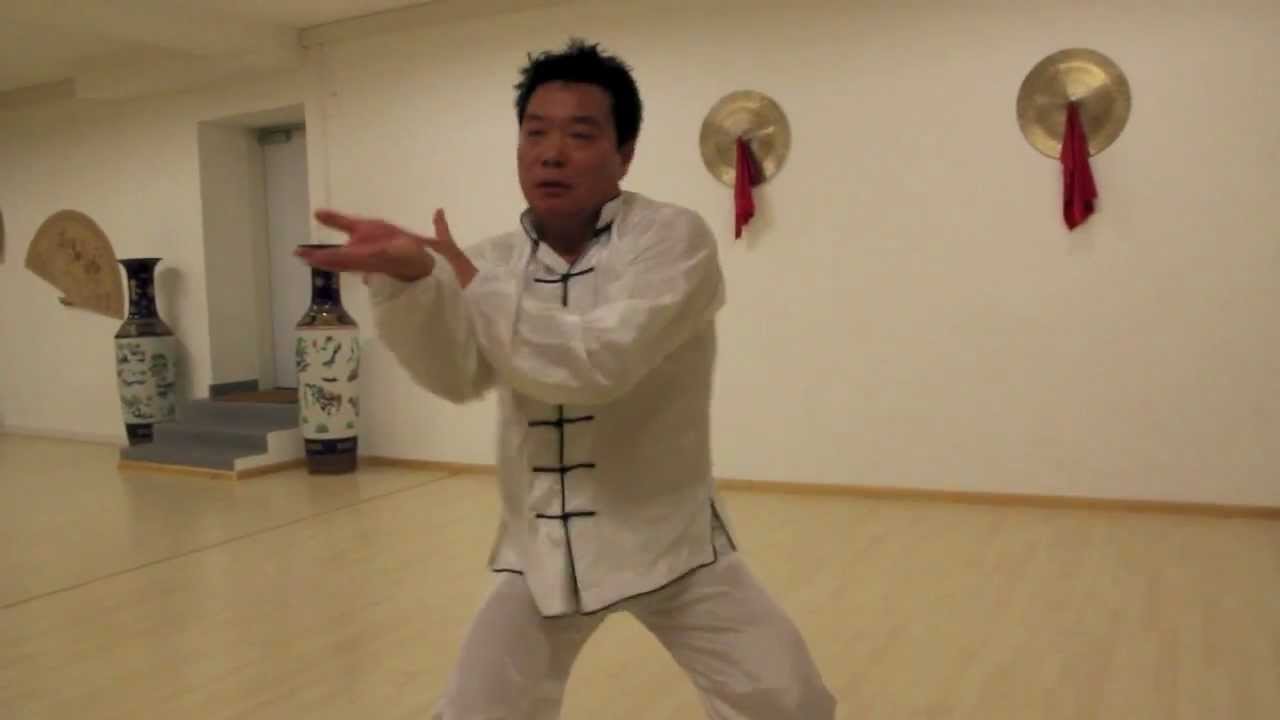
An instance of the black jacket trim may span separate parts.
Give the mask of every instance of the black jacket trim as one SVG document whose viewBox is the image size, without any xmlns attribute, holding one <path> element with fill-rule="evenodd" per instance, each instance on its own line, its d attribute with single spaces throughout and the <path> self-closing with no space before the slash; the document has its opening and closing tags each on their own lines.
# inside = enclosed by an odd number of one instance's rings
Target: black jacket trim
<svg viewBox="0 0 1280 720">
<path fill-rule="evenodd" d="M 533 278 L 534 282 L 546 284 L 555 284 L 566 283 L 571 279 L 583 276 L 594 272 L 595 268 L 591 267 L 583 270 L 568 272 L 556 277 L 550 278 Z"/>
<path fill-rule="evenodd" d="M 554 466 L 535 466 L 531 468 L 533 473 L 558 474 L 561 504 L 559 513 L 536 513 L 535 518 L 542 520 L 557 520 L 562 524 L 568 563 L 576 602 L 581 607 L 582 592 L 577 573 L 575 552 L 573 548 L 570 519 L 596 516 L 595 511 L 568 511 L 567 476 L 574 471 L 584 469 L 595 469 L 596 463 L 590 462 L 568 464 L 566 457 L 566 426 L 595 420 L 593 415 L 565 418 L 565 405 L 557 405 L 557 417 L 552 420 L 539 420 L 527 422 L 529 427 L 553 427 L 557 430 L 558 452 L 558 464 Z M 574 270 L 575 260 L 565 272 L 553 278 L 533 278 L 535 283 L 560 284 L 562 289 L 561 297 L 562 307 L 569 307 L 570 280 L 594 272 L 595 267 Z M 531 223 L 525 222 L 526 230 L 534 244 L 533 251 L 537 251 L 539 242 L 532 230 Z M 612 221 L 596 230 L 593 240 L 609 232 L 612 228 Z"/>
<path fill-rule="evenodd" d="M 554 615 L 541 615 L 545 619 L 556 619 L 572 617 L 589 616 L 608 611 L 626 602 L 660 592 L 685 579 L 700 570 L 713 565 L 719 561 L 720 557 L 715 538 L 715 529 L 713 524 L 709 531 L 712 559 L 708 562 L 697 565 L 655 588 L 622 598 L 595 609 Z M 737 544 L 715 505 L 714 501 L 710 502 L 714 518 L 723 529 L 732 551 L 737 552 Z"/>
<path fill-rule="evenodd" d="M 554 420 L 532 421 L 528 423 L 528 427 L 552 427 L 561 428 L 567 425 L 596 420 L 592 414 L 586 416 L 567 418 L 558 418 Z"/>
<path fill-rule="evenodd" d="M 593 469 L 596 467 L 595 463 L 579 463 L 574 465 L 562 466 L 535 466 L 531 469 L 533 473 L 552 474 L 559 474 L 563 475 L 573 471 L 584 469 Z"/>
<path fill-rule="evenodd" d="M 571 271 L 554 278 L 534 278 L 534 282 L 546 284 L 562 284 L 562 306 L 567 308 L 569 293 L 569 280 L 589 274 L 594 272 L 594 267 L 578 271 Z"/>
<path fill-rule="evenodd" d="M 558 520 L 563 520 L 580 517 L 594 517 L 597 513 L 593 511 L 571 511 L 555 514 L 538 513 L 534 516 L 539 519 Z"/>
<path fill-rule="evenodd" d="M 724 521 L 718 509 L 715 504 L 714 500 L 710 501 L 712 515 L 715 521 L 719 524 L 723 531 L 731 549 L 737 551 L 738 547 L 728 526 Z M 712 541 L 713 549 L 715 544 L 715 535 L 713 526 L 712 531 Z"/>
</svg>

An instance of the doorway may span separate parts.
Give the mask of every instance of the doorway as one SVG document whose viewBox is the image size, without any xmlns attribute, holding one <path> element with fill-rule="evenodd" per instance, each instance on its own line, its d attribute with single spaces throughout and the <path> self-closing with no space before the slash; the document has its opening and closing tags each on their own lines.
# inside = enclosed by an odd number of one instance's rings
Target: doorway
<svg viewBox="0 0 1280 720">
<path fill-rule="evenodd" d="M 304 107 L 298 105 L 200 122 L 198 128 L 210 342 L 210 397 L 251 402 L 296 402 L 297 375 L 293 355 L 294 326 L 310 302 L 310 270 L 292 254 L 297 245 L 309 241 L 310 209 Z"/>
<path fill-rule="evenodd" d="M 267 216 L 267 234 L 270 294 L 270 315 L 273 343 L 272 347 L 274 384 L 277 388 L 297 389 L 297 375 L 293 349 L 295 325 L 310 304 L 310 270 L 292 254 L 298 245 L 308 242 L 310 208 L 305 127 L 260 132 L 260 137 L 263 152 Z"/>
</svg>

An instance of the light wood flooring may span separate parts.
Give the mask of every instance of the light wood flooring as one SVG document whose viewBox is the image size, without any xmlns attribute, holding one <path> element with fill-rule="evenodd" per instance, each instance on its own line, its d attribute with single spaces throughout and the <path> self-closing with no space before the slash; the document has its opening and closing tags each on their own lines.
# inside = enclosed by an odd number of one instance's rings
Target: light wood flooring
<svg viewBox="0 0 1280 720">
<path fill-rule="evenodd" d="M 0 435 L 0 718 L 171 719 L 291 718 L 361 720 L 425 718 L 452 664 L 464 627 L 492 579 L 484 568 L 497 503 L 491 478 L 368 466 L 355 476 L 311 477 L 299 470 L 238 482 L 117 472 L 114 447 Z M 732 492 L 727 495 L 747 558 L 802 629 L 841 704 L 840 719 L 1273 720 L 1280 717 L 1280 521 L 946 504 L 897 500 Z M 702 717 L 693 690 L 659 645 L 628 617 L 615 617 L 589 642 L 571 680 L 564 720 L 697 720 Z"/>
</svg>

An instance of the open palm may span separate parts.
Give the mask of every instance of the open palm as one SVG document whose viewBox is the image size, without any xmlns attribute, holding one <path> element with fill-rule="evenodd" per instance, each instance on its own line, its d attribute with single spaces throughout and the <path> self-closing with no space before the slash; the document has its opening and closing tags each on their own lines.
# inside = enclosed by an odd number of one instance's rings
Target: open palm
<svg viewBox="0 0 1280 720">
<path fill-rule="evenodd" d="M 424 250 L 428 248 L 450 259 L 462 254 L 452 237 L 442 211 L 436 211 L 434 219 L 436 237 L 424 237 L 382 220 L 360 218 L 329 210 L 320 210 L 314 215 L 319 223 L 348 234 L 347 244 L 330 248 L 300 248 L 296 254 L 310 265 L 327 270 L 343 272 L 380 273 L 405 281 L 413 281 L 429 275 L 434 267 L 434 258 Z"/>
</svg>

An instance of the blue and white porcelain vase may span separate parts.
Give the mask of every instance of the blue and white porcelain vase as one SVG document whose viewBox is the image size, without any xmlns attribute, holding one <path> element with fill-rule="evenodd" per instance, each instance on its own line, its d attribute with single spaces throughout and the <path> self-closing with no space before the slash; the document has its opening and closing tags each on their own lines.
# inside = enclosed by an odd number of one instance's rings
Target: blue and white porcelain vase
<svg viewBox="0 0 1280 720">
<path fill-rule="evenodd" d="M 296 366 L 298 378 L 300 425 L 305 447 L 308 472 L 315 474 L 336 474 L 353 472 L 357 467 L 358 447 L 360 343 L 358 325 L 342 306 L 339 274 L 311 267 L 311 302 L 296 327 Z M 304 245 L 301 247 L 328 247 L 324 245 Z"/>
<path fill-rule="evenodd" d="M 114 337 L 118 394 L 129 445 L 150 443 L 154 437 L 154 424 L 175 421 L 176 414 L 177 343 L 172 331 L 158 314 L 155 293 L 154 271 L 161 258 L 128 258 L 119 260 L 127 275 L 129 300 L 128 315 Z"/>
</svg>

